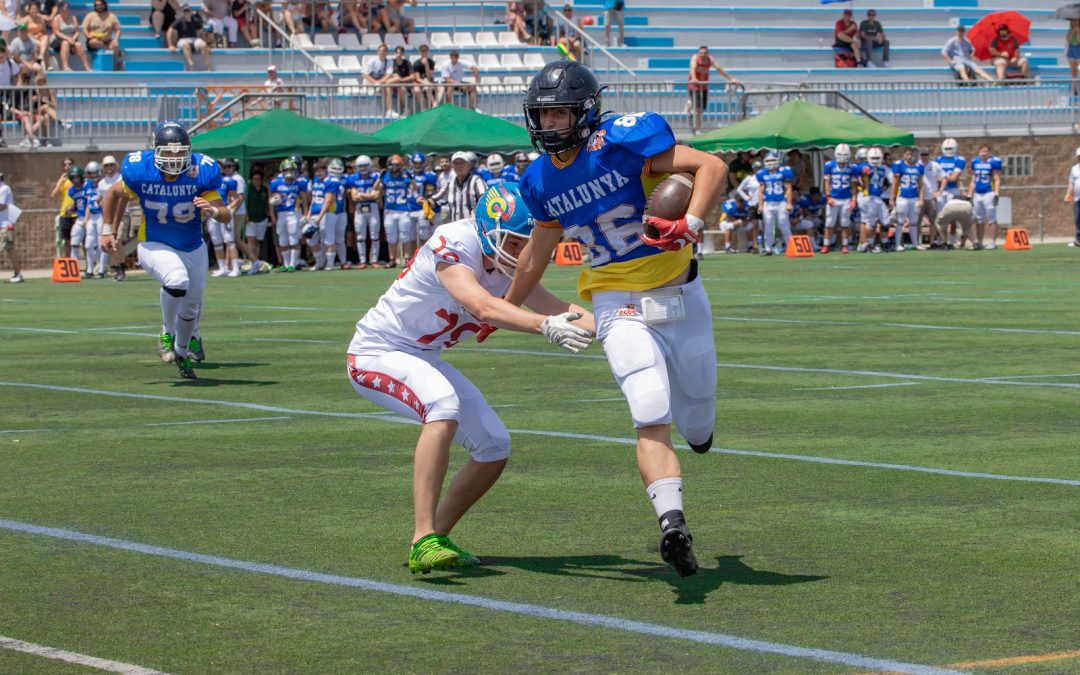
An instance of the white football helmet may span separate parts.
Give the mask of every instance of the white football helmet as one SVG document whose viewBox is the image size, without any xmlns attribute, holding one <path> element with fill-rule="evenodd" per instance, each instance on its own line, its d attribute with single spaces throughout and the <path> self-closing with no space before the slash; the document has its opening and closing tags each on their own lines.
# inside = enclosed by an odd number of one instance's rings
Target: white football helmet
<svg viewBox="0 0 1080 675">
<path fill-rule="evenodd" d="M 958 151 L 958 144 L 956 140 L 952 138 L 948 138 L 943 141 L 941 148 L 942 152 L 945 157 L 955 157 Z"/>
<path fill-rule="evenodd" d="M 836 146 L 834 153 L 834 158 L 838 163 L 845 164 L 849 162 L 851 158 L 851 150 L 849 145 L 843 143 Z"/>
<path fill-rule="evenodd" d="M 864 146 L 860 146 L 856 151 L 856 155 L 855 156 L 857 161 L 862 162 L 867 160 L 868 153 L 868 149 Z"/>
<path fill-rule="evenodd" d="M 86 178 L 93 179 L 99 178 L 101 173 L 101 165 L 95 161 L 91 161 L 86 164 L 85 173 Z"/>
<path fill-rule="evenodd" d="M 492 153 L 487 159 L 486 166 L 489 172 L 496 174 L 502 171 L 505 165 L 502 156 L 496 153 Z"/>
<path fill-rule="evenodd" d="M 771 171 L 779 167 L 779 159 L 777 155 L 773 152 L 769 152 L 764 159 L 764 165 L 767 169 Z"/>
<path fill-rule="evenodd" d="M 882 165 L 883 161 L 883 152 L 879 147 L 875 147 L 868 150 L 867 155 L 867 162 L 872 166 L 876 167 Z"/>
<path fill-rule="evenodd" d="M 369 173 L 372 167 L 372 161 L 370 157 L 366 155 L 361 155 L 356 158 L 354 164 L 355 168 L 362 173 Z"/>
<path fill-rule="evenodd" d="M 344 164 L 341 159 L 335 158 L 329 162 L 328 169 L 328 175 L 336 177 L 340 177 L 344 175 Z"/>
</svg>

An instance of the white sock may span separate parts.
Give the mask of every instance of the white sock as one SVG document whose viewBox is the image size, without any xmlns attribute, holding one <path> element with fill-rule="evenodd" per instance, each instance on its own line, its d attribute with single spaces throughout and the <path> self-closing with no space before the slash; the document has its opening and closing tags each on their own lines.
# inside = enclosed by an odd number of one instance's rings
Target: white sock
<svg viewBox="0 0 1080 675">
<path fill-rule="evenodd" d="M 324 267 L 326 263 L 326 257 L 321 249 L 315 253 L 315 268 Z"/>
<path fill-rule="evenodd" d="M 670 511 L 677 511 L 682 512 L 683 508 L 682 495 L 682 477 L 660 479 L 649 485 L 646 489 L 657 517 L 660 518 Z"/>
<path fill-rule="evenodd" d="M 163 324 L 163 332 L 176 336 L 176 317 L 181 302 L 181 298 L 172 296 L 162 288 L 160 292 L 160 303 L 162 308 Z"/>
<path fill-rule="evenodd" d="M 240 259 L 238 258 L 233 258 L 231 268 L 232 266 L 232 271 L 236 272 L 238 273 L 240 269 Z"/>
</svg>

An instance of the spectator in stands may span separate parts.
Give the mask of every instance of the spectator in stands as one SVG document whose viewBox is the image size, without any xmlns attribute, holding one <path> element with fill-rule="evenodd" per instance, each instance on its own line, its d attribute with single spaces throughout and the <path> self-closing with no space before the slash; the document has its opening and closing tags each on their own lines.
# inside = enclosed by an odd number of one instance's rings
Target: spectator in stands
<svg viewBox="0 0 1080 675">
<path fill-rule="evenodd" d="M 974 47 L 966 35 L 966 28 L 962 24 L 957 26 L 955 35 L 946 42 L 941 52 L 943 57 L 959 76 L 962 81 L 970 81 L 974 74 L 988 81 L 993 81 L 992 77 L 973 60 Z"/>
<path fill-rule="evenodd" d="M 507 9 L 504 18 L 504 22 L 507 26 L 508 30 L 515 32 L 521 42 L 526 43 L 530 42 L 532 38 L 526 27 L 526 12 L 524 2 L 508 2 Z"/>
<path fill-rule="evenodd" d="M 415 111 L 412 106 L 406 99 L 412 95 L 412 85 L 418 80 L 413 72 L 411 64 L 405 55 L 405 47 L 400 45 L 395 48 L 395 55 L 391 65 L 392 75 L 388 82 L 395 83 L 396 86 L 390 87 L 393 110 L 401 115 L 408 115 Z"/>
<path fill-rule="evenodd" d="M 867 66 L 871 63 L 878 67 L 888 67 L 889 53 L 889 44 L 882 25 L 876 18 L 876 10 L 868 10 L 866 19 L 859 24 L 859 35 L 862 46 L 862 50 L 860 58 L 860 65 Z"/>
<path fill-rule="evenodd" d="M 171 53 L 175 53 L 179 48 L 185 61 L 187 70 L 195 70 L 193 51 L 198 51 L 202 56 L 204 70 L 213 70 L 210 61 L 210 48 L 206 41 L 201 37 L 203 26 L 203 20 L 200 14 L 193 11 L 189 4 L 182 5 L 180 17 L 175 20 L 166 32 L 168 49 Z"/>
<path fill-rule="evenodd" d="M 611 33 L 612 25 L 617 23 L 618 29 L 618 39 L 617 46 L 625 46 L 624 16 L 625 12 L 625 0 L 603 0 L 602 6 L 604 11 L 605 37 L 605 43 L 607 47 L 612 47 Z"/>
<path fill-rule="evenodd" d="M 228 46 L 235 47 L 238 39 L 238 23 L 232 15 L 230 0 L 204 0 L 204 6 L 206 26 L 208 31 L 225 37 L 227 31 Z"/>
<path fill-rule="evenodd" d="M 41 14 L 40 7 L 36 1 L 30 1 L 25 6 L 26 14 L 18 20 L 19 24 L 25 25 L 28 37 L 36 46 L 37 50 L 36 61 L 45 64 L 48 53 L 49 41 L 46 28 L 46 18 Z"/>
<path fill-rule="evenodd" d="M 991 42 L 989 49 L 992 56 L 998 80 L 1004 80 L 1008 69 L 1019 70 L 1023 79 L 1027 79 L 1029 74 L 1027 59 L 1021 56 L 1019 42 L 1016 37 L 1012 35 L 1007 25 L 1003 24 L 998 27 L 997 35 Z"/>
<path fill-rule="evenodd" d="M 282 12 L 282 16 L 290 34 L 296 35 L 305 31 L 305 25 L 310 19 L 311 4 L 301 1 L 295 1 L 287 3 Z"/>
<path fill-rule="evenodd" d="M 361 10 L 363 4 L 358 0 L 341 0 L 339 7 L 339 11 L 340 17 L 339 22 L 342 28 L 346 30 L 351 30 L 360 35 L 366 33 L 368 24 L 366 16 Z"/>
<path fill-rule="evenodd" d="M 417 4 L 417 0 L 387 0 L 385 11 L 389 24 L 387 27 L 387 32 L 392 33 L 400 33 L 407 35 L 415 31 L 415 20 L 404 15 L 403 10 L 407 3 L 415 7 Z"/>
<path fill-rule="evenodd" d="M 860 57 L 862 47 L 857 24 L 852 19 L 853 12 L 850 8 L 842 11 L 842 18 L 836 22 L 834 29 L 834 42 L 833 46 L 834 52 L 849 54 L 857 63 Z"/>
<path fill-rule="evenodd" d="M 4 174 L 0 172 L 0 250 L 6 252 L 10 261 L 13 273 L 12 277 L 8 279 L 8 283 L 21 283 L 23 279 L 21 272 L 21 262 L 16 247 L 15 225 L 11 222 L 7 208 L 13 204 L 11 188 L 4 181 Z"/>
<path fill-rule="evenodd" d="M 249 0 L 232 0 L 231 7 L 231 12 L 232 16 L 237 22 L 239 34 L 243 36 L 248 46 L 253 47 L 257 47 L 261 46 L 261 41 L 256 31 L 255 24 L 253 20 L 254 12 L 252 4 Z"/>
<path fill-rule="evenodd" d="M 429 55 L 429 46 L 422 43 L 419 47 L 419 57 L 413 62 L 412 67 L 416 83 L 413 88 L 414 97 L 420 110 L 434 107 L 436 98 L 436 88 L 434 84 L 437 76 L 434 60 Z"/>
<path fill-rule="evenodd" d="M 39 48 L 36 42 L 29 37 L 27 26 L 22 23 L 16 25 L 17 35 L 11 42 L 9 46 L 9 52 L 20 67 L 20 73 L 31 77 L 44 71 L 44 66 L 39 57 Z"/>
<path fill-rule="evenodd" d="M 266 91 L 272 92 L 281 89 L 285 84 L 283 80 L 279 76 L 275 65 L 272 64 L 267 67 L 267 78 L 264 82 L 263 87 Z"/>
<path fill-rule="evenodd" d="M 387 57 L 388 50 L 385 44 L 380 44 L 377 51 L 377 58 L 370 61 L 363 75 L 365 83 L 383 85 L 390 82 L 395 74 Z M 395 118 L 400 116 L 393 109 L 391 103 L 391 91 L 389 87 L 382 87 L 382 91 L 385 109 L 385 116 Z"/>
<path fill-rule="evenodd" d="M 525 0 L 525 20 L 526 30 L 532 34 L 534 44 L 554 46 L 553 32 L 553 21 L 547 14 L 547 7 L 544 0 Z"/>
<path fill-rule="evenodd" d="M 53 51 L 59 55 L 61 66 L 64 71 L 71 71 L 70 62 L 70 56 L 73 51 L 80 58 L 85 71 L 90 71 L 91 67 L 86 52 L 85 48 L 80 40 L 81 34 L 81 27 L 76 17 L 70 13 L 70 6 L 68 0 L 61 0 L 57 7 L 57 12 L 52 21 L 52 29 L 53 37 L 51 45 Z"/>
<path fill-rule="evenodd" d="M 568 3 L 563 6 L 562 15 L 566 22 L 560 21 L 556 29 L 557 44 L 565 55 L 579 61 L 583 59 L 583 28 L 580 19 L 573 18 L 573 6 Z"/>
<path fill-rule="evenodd" d="M 151 0 L 151 24 L 153 28 L 155 40 L 161 38 L 180 14 L 179 0 Z"/>
<path fill-rule="evenodd" d="M 441 81 L 444 86 L 440 93 L 440 102 L 444 97 L 447 102 L 453 102 L 454 94 L 460 92 L 468 95 L 471 107 L 479 112 L 477 105 L 477 92 L 475 84 L 464 83 L 466 65 L 460 61 L 460 53 L 453 49 L 450 53 L 450 60 L 441 67 Z M 474 63 L 471 67 L 474 81 L 479 81 L 479 69 Z"/>
<path fill-rule="evenodd" d="M 1072 96 L 1080 95 L 1080 87 L 1078 87 L 1078 71 L 1080 71 L 1080 19 L 1072 19 L 1066 37 L 1066 53 L 1069 63 L 1072 81 Z"/>
<path fill-rule="evenodd" d="M 696 134 L 702 130 L 703 124 L 703 114 L 708 105 L 709 81 L 710 72 L 714 68 L 733 85 L 742 84 L 716 62 L 715 58 L 710 55 L 707 46 L 701 45 L 695 55 L 691 57 L 688 84 L 688 91 L 693 114 L 691 122 L 691 131 Z"/>
<path fill-rule="evenodd" d="M 1069 171 L 1068 183 L 1064 201 L 1073 205 L 1075 233 L 1074 240 L 1068 244 L 1072 247 L 1080 247 L 1080 146 L 1075 151 L 1076 161 Z"/>
<path fill-rule="evenodd" d="M 109 50 L 116 54 L 119 50 L 121 26 L 117 17 L 109 11 L 106 0 L 94 0 L 94 11 L 90 13 L 84 18 L 82 28 L 86 38 L 88 50 L 92 52 L 99 50 Z"/>
<path fill-rule="evenodd" d="M 55 90 L 46 89 L 47 80 L 46 75 L 43 71 L 34 78 L 34 90 L 31 96 L 32 131 L 41 144 L 47 146 L 51 144 L 49 140 L 56 125 L 61 125 L 65 128 L 71 128 L 71 125 L 61 120 L 56 111 L 57 107 L 56 94 Z"/>
</svg>

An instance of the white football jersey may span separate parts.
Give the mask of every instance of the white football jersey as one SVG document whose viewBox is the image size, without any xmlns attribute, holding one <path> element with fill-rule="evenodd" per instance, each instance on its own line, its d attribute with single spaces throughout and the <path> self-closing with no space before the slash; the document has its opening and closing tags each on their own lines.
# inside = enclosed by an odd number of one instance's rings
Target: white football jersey
<svg viewBox="0 0 1080 675">
<path fill-rule="evenodd" d="M 492 261 L 485 259 L 474 221 L 471 217 L 438 227 L 373 308 L 368 311 L 356 325 L 356 332 L 348 350 L 352 355 L 390 349 L 409 352 L 441 350 L 473 336 L 487 326 L 470 313 L 445 289 L 436 273 L 437 264 L 443 263 L 464 265 L 472 271 L 480 284 L 495 297 L 503 297 L 512 280 L 497 270 Z"/>
</svg>

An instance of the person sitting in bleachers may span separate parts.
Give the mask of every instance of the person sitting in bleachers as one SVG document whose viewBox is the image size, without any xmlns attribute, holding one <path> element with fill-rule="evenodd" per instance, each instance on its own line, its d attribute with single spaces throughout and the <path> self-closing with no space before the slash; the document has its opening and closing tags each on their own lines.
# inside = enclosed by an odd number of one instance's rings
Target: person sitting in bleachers
<svg viewBox="0 0 1080 675">
<path fill-rule="evenodd" d="M 968 82 L 976 75 L 984 80 L 993 81 L 992 77 L 973 60 L 974 48 L 971 42 L 966 36 L 966 27 L 961 24 L 956 27 L 956 34 L 946 42 L 941 52 L 942 56 L 963 82 Z"/>
<path fill-rule="evenodd" d="M 464 93 L 468 95 L 471 107 L 479 112 L 477 108 L 477 90 L 475 84 L 464 82 L 466 66 L 460 60 L 460 53 L 453 49 L 450 53 L 450 60 L 442 65 L 441 72 L 441 82 L 444 86 L 439 93 L 438 103 L 444 101 L 453 102 L 454 93 Z M 471 68 L 474 81 L 479 81 L 480 76 L 478 68 L 474 63 Z"/>
<path fill-rule="evenodd" d="M 380 44 L 377 51 L 377 57 L 369 62 L 363 76 L 365 83 L 377 85 L 382 85 L 390 83 L 395 74 L 387 57 L 388 51 L 385 44 Z M 389 118 L 399 117 L 398 113 L 394 111 L 391 102 L 391 88 L 382 86 L 382 92 L 385 109 L 385 116 Z"/>
<path fill-rule="evenodd" d="M 876 18 L 876 10 L 867 10 L 867 18 L 859 24 L 859 35 L 862 45 L 862 50 L 860 56 L 860 65 L 867 66 L 872 63 L 877 67 L 887 67 L 889 58 L 889 44 L 882 25 Z"/>
<path fill-rule="evenodd" d="M 570 24 L 569 26 L 562 21 L 558 22 L 557 31 L 557 44 L 568 57 L 580 61 L 583 57 L 583 28 L 580 19 L 576 19 L 573 15 L 573 5 L 568 3 L 563 6 L 562 15 Z"/>
<path fill-rule="evenodd" d="M 160 39 L 180 14 L 180 9 L 178 0 L 151 0 L 151 14 L 150 21 L 154 31 L 154 35 L 155 39 Z M 54 34 L 57 32 L 54 26 Z"/>
<path fill-rule="evenodd" d="M 182 7 L 180 17 L 175 20 L 166 33 L 167 42 L 169 51 L 174 53 L 179 49 L 182 54 L 186 64 L 187 70 L 195 70 L 193 52 L 197 51 L 201 54 L 204 70 L 211 70 L 210 59 L 211 50 L 206 41 L 201 37 L 204 24 L 202 16 L 185 3 Z"/>
<path fill-rule="evenodd" d="M 525 0 L 525 22 L 526 30 L 533 35 L 533 43 L 538 45 L 553 46 L 554 42 L 553 20 L 547 14 L 547 8 L 543 0 Z"/>
<path fill-rule="evenodd" d="M 412 69 L 416 83 L 413 88 L 413 95 L 420 111 L 435 106 L 436 94 L 435 82 L 437 75 L 434 61 L 429 55 L 429 45 L 423 43 L 418 47 L 420 55 L 412 65 Z"/>
<path fill-rule="evenodd" d="M 224 37 L 227 31 L 227 46 L 235 47 L 238 39 L 238 23 L 231 13 L 231 0 L 203 0 L 206 26 L 208 31 Z"/>
<path fill-rule="evenodd" d="M 290 33 L 294 35 L 305 32 L 305 24 L 310 21 L 310 12 L 311 6 L 308 2 L 297 1 L 286 4 L 282 12 L 282 17 Z"/>
<path fill-rule="evenodd" d="M 523 2 L 508 2 L 505 16 L 503 21 L 509 30 L 515 32 L 521 42 L 526 43 L 531 42 L 532 36 L 526 28 L 525 19 L 526 14 L 525 10 L 525 6 Z"/>
<path fill-rule="evenodd" d="M 385 11 L 386 16 L 389 20 L 389 24 L 386 29 L 388 33 L 401 33 L 407 35 L 415 31 L 415 20 L 404 15 L 403 9 L 407 3 L 415 7 L 418 0 L 387 0 Z"/>
<path fill-rule="evenodd" d="M 94 11 L 90 13 L 84 18 L 82 28 L 86 38 L 86 44 L 88 51 L 93 52 L 99 50 L 108 50 L 116 54 L 119 50 L 121 30 L 121 26 L 118 18 L 108 10 L 107 0 L 94 0 Z"/>
<path fill-rule="evenodd" d="M 1012 35 L 1008 26 L 1003 24 L 998 27 L 997 35 L 991 42 L 989 49 L 992 56 L 998 80 L 1004 80 L 1008 71 L 1018 71 L 1021 77 L 1026 80 L 1029 76 L 1028 60 L 1020 54 L 1020 44 L 1016 37 Z"/>
<path fill-rule="evenodd" d="M 37 54 L 35 60 L 45 65 L 48 53 L 49 39 L 46 29 L 46 18 L 41 14 L 40 7 L 36 0 L 32 0 L 25 5 L 26 14 L 18 19 L 18 24 L 26 26 L 26 34 L 36 47 Z"/>
<path fill-rule="evenodd" d="M 61 66 L 64 71 L 70 71 L 70 56 L 73 51 L 80 59 L 86 72 L 91 69 L 85 48 L 80 40 L 81 34 L 81 27 L 77 18 L 70 13 L 70 6 L 68 0 L 61 0 L 57 7 L 57 13 L 52 20 L 53 39 L 51 45 L 53 52 L 59 55 Z"/>
<path fill-rule="evenodd" d="M 858 26 L 852 19 L 852 9 L 845 9 L 842 14 L 842 18 L 836 22 L 834 29 L 834 41 L 833 48 L 836 59 L 836 66 L 841 67 L 856 67 L 861 51 L 861 41 L 858 30 Z"/>
<path fill-rule="evenodd" d="M 405 55 L 405 47 L 400 45 L 395 48 L 395 55 L 390 67 L 393 73 L 388 81 L 397 85 L 390 87 L 393 110 L 400 115 L 408 115 L 415 112 L 412 98 L 412 86 L 417 80 L 416 74 L 413 72 L 412 65 Z"/>
<path fill-rule="evenodd" d="M 37 74 L 44 71 L 44 63 L 39 57 L 39 48 L 36 42 L 29 37 L 27 25 L 20 23 L 16 25 L 17 35 L 9 45 L 9 52 L 19 66 L 20 73 L 32 77 Z"/>
<path fill-rule="evenodd" d="M 320 32 L 325 32 L 337 34 L 338 30 L 338 22 L 336 14 L 332 7 L 331 3 L 327 1 L 315 2 L 313 22 Z"/>
<path fill-rule="evenodd" d="M 232 16 L 237 22 L 239 32 L 244 38 L 248 46 L 253 47 L 257 47 L 261 46 L 261 41 L 256 31 L 253 19 L 253 8 L 249 0 L 232 0 L 231 9 Z"/>
</svg>

